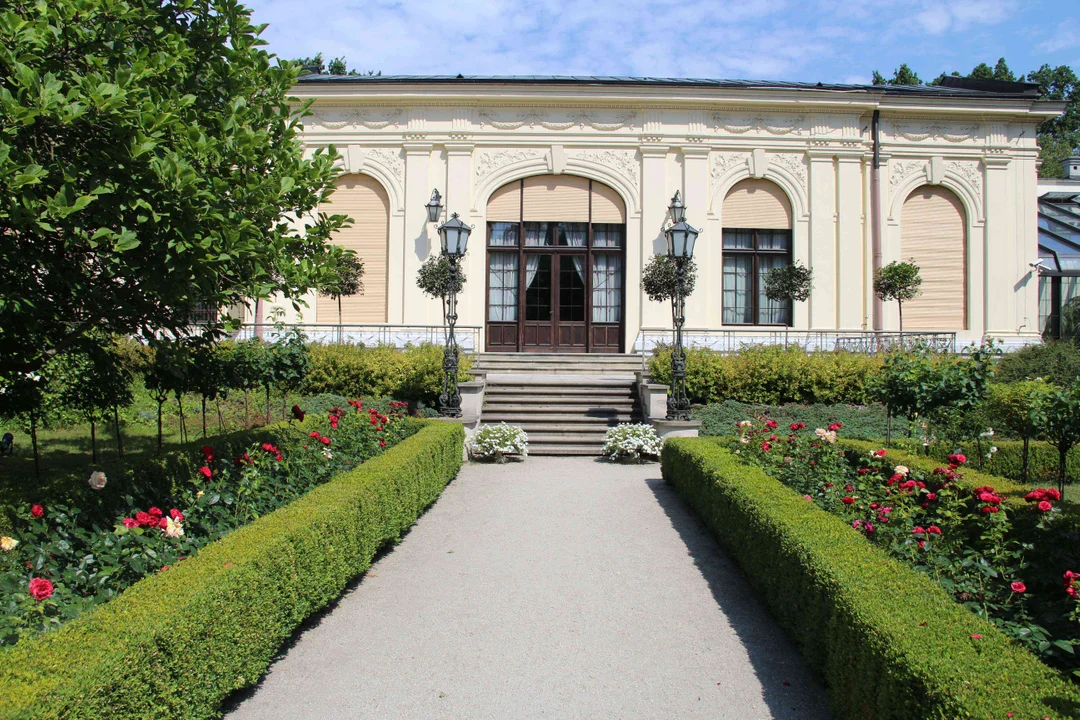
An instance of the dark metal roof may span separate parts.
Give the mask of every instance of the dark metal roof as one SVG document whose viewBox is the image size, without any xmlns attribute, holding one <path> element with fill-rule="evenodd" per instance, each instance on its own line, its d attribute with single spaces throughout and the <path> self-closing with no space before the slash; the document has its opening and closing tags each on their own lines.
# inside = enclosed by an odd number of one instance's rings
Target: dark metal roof
<svg viewBox="0 0 1080 720">
<path fill-rule="evenodd" d="M 425 76 L 403 75 L 346 75 L 308 74 L 297 79 L 300 84 L 412 85 L 540 85 L 617 86 L 730 89 L 792 90 L 838 92 L 858 92 L 877 95 L 988 98 L 1016 98 L 1034 96 L 1037 91 L 1037 85 L 1025 83 L 1007 83 L 992 81 L 976 81 L 960 78 L 945 78 L 951 82 L 944 85 L 890 86 L 863 85 L 762 80 L 745 80 L 596 76 L 487 76 L 441 75 Z"/>
</svg>

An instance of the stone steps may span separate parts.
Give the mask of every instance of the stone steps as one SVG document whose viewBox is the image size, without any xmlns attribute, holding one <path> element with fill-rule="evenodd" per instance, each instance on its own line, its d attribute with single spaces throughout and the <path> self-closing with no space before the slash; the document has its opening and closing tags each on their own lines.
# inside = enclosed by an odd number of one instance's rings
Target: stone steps
<svg viewBox="0 0 1080 720">
<path fill-rule="evenodd" d="M 620 423 L 637 421 L 640 417 L 634 382 L 634 373 L 640 370 L 640 356 L 482 353 L 473 369 L 486 374 L 485 398 L 481 418 L 483 424 L 505 423 L 521 427 L 529 436 L 529 453 L 537 455 L 599 455 L 608 429 Z"/>
</svg>

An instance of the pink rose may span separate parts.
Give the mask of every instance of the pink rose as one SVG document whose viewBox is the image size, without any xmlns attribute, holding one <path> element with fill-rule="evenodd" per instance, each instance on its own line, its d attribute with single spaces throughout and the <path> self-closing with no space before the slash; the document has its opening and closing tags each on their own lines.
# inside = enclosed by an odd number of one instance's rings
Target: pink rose
<svg viewBox="0 0 1080 720">
<path fill-rule="evenodd" d="M 32 578 L 29 583 L 29 591 L 32 597 L 38 601 L 42 601 L 50 597 L 54 591 L 54 586 L 52 582 L 44 578 Z"/>
<path fill-rule="evenodd" d="M 1010 586 L 1012 591 L 1017 594 L 1022 594 L 1026 592 L 1026 585 L 1020 581 L 1012 582 Z"/>
</svg>

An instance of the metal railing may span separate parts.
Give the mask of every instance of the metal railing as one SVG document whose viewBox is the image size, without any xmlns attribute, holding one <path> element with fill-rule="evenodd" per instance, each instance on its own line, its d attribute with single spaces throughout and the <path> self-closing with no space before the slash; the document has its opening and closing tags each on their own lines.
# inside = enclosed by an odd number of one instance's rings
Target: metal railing
<svg viewBox="0 0 1080 720">
<path fill-rule="evenodd" d="M 290 323 L 282 324 L 262 323 L 258 324 L 243 324 L 234 337 L 239 340 L 258 337 L 268 342 L 277 342 L 282 335 L 293 330 L 301 330 L 310 342 L 355 344 L 372 346 L 387 345 L 398 347 L 423 344 L 445 345 L 447 326 L 417 325 L 371 324 Z M 456 325 L 455 336 L 461 351 L 471 354 L 477 352 L 480 347 L 481 327 Z"/>
<path fill-rule="evenodd" d="M 844 351 L 867 354 L 874 354 L 898 348 L 910 348 L 923 345 L 940 352 L 957 352 L 956 332 L 909 332 L 822 330 L 803 330 L 776 328 L 684 329 L 684 343 L 687 348 L 703 348 L 722 353 L 732 353 L 752 345 L 775 345 L 799 347 L 807 352 Z M 637 335 L 633 349 L 644 357 L 654 352 L 657 347 L 672 344 L 672 328 L 642 328 Z"/>
</svg>

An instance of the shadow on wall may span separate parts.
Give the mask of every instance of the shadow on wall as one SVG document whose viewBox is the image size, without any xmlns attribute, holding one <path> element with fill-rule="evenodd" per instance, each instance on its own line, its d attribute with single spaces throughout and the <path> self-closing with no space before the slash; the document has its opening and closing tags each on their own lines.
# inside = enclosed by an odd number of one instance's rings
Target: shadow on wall
<svg viewBox="0 0 1080 720">
<path fill-rule="evenodd" d="M 708 584 L 718 606 L 727 617 L 745 649 L 762 687 L 763 696 L 774 720 L 826 720 L 832 716 L 826 710 L 829 701 L 821 684 L 810 684 L 800 678 L 815 677 L 806 671 L 801 656 L 769 613 L 763 601 L 751 587 L 735 562 L 722 551 L 698 520 L 682 502 L 673 489 L 659 478 L 646 481 L 658 503 L 680 536 L 695 564 Z"/>
</svg>

